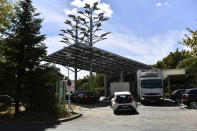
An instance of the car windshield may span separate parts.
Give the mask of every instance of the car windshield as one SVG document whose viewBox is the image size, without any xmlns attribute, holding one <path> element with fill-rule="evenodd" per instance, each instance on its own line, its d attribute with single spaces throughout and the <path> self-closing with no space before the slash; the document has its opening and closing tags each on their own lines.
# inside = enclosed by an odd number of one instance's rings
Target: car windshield
<svg viewBox="0 0 197 131">
<path fill-rule="evenodd" d="M 186 94 L 190 92 L 189 88 L 188 90 L 185 91 Z"/>
<path fill-rule="evenodd" d="M 156 79 L 150 79 L 148 80 L 142 80 L 141 83 L 141 87 L 144 88 L 162 88 L 161 84 L 162 86 L 161 81 L 162 80 Z"/>
</svg>

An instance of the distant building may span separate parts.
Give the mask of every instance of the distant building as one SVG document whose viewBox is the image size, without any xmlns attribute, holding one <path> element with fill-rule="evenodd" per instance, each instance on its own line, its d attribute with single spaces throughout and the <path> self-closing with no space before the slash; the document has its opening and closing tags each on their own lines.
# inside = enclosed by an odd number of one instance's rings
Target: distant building
<svg viewBox="0 0 197 131">
<path fill-rule="evenodd" d="M 164 81 L 165 86 L 166 88 L 166 92 L 167 90 L 169 94 L 170 93 L 175 90 L 178 89 L 185 89 L 192 88 L 196 87 L 197 83 L 197 75 L 195 74 L 187 74 L 184 68 L 180 68 L 182 69 L 162 69 L 162 73 Z"/>
</svg>

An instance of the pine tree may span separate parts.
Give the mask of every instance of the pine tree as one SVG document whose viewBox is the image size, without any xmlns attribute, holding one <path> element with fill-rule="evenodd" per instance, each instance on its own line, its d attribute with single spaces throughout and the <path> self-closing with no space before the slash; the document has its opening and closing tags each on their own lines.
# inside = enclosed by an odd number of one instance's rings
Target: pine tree
<svg viewBox="0 0 197 131">
<path fill-rule="evenodd" d="M 26 75 L 30 71 L 34 70 L 39 64 L 42 59 L 42 58 L 46 56 L 46 46 L 42 42 L 45 38 L 45 36 L 40 33 L 42 19 L 38 17 L 39 13 L 34 12 L 37 10 L 32 6 L 32 1 L 30 0 L 24 0 L 19 2 L 19 4 L 16 8 L 16 18 L 12 20 L 12 25 L 9 30 L 7 38 L 5 39 L 4 52 L 3 54 L 7 63 L 9 63 L 9 65 L 14 70 L 12 73 L 15 78 L 15 86 L 13 90 L 14 90 L 15 96 L 14 94 L 15 102 L 15 115 L 18 115 L 19 111 L 19 103 L 21 99 L 22 94 L 21 93 L 24 88 L 24 79 Z"/>
</svg>

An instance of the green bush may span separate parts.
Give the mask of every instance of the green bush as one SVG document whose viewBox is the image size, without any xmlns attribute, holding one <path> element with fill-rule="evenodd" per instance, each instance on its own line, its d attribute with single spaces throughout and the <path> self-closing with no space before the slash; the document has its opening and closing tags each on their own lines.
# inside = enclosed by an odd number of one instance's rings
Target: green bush
<svg viewBox="0 0 197 131">
<path fill-rule="evenodd" d="M 57 111 L 58 98 L 56 94 L 56 81 L 62 79 L 63 77 L 57 68 L 53 66 L 50 66 L 46 64 L 47 65 L 43 65 L 36 69 L 30 72 L 30 71 L 25 80 L 24 87 L 25 87 L 23 96 L 23 100 L 26 105 L 26 109 L 29 111 L 34 112 L 44 113 L 42 112 L 48 113 L 52 113 L 52 114 Z"/>
<path fill-rule="evenodd" d="M 96 86 L 95 91 L 100 93 L 101 96 L 104 95 L 104 87 L 97 87 Z"/>
<path fill-rule="evenodd" d="M 170 97 L 169 93 L 165 93 L 164 97 L 166 98 L 170 98 Z"/>
<path fill-rule="evenodd" d="M 67 110 L 66 109 L 64 105 L 58 104 L 56 108 L 56 110 L 55 114 L 58 118 L 65 117 L 69 115 L 69 111 Z"/>
</svg>

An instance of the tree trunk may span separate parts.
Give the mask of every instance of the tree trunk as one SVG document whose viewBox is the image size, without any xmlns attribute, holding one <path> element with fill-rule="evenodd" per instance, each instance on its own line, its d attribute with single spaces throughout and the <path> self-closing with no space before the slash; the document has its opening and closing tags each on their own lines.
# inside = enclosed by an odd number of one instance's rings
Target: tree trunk
<svg viewBox="0 0 197 131">
<path fill-rule="evenodd" d="M 22 79 L 22 75 L 24 75 L 23 61 L 24 57 L 24 44 L 22 42 L 22 36 L 20 36 L 19 41 L 19 48 L 18 61 L 17 74 L 17 78 L 16 93 L 15 108 L 15 117 L 18 116 L 19 112 L 20 105 L 19 105 L 21 98 L 21 87 Z"/>
<path fill-rule="evenodd" d="M 16 88 L 16 92 L 15 103 L 15 117 L 17 117 L 19 113 L 19 106 L 21 91 L 20 93 L 21 87 L 21 83 L 19 79 L 20 76 L 18 76 L 18 80 Z"/>
</svg>

